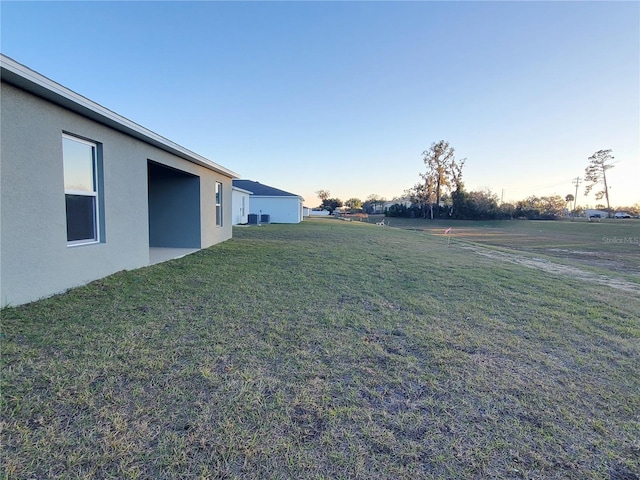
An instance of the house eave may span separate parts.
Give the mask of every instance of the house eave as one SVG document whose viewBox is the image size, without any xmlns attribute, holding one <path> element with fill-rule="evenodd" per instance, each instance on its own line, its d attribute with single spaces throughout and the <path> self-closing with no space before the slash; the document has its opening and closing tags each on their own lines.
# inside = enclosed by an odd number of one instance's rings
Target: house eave
<svg viewBox="0 0 640 480">
<path fill-rule="evenodd" d="M 294 198 L 304 202 L 304 198 L 298 195 L 258 195 L 252 194 L 251 197 L 254 198 L 277 198 L 292 199 Z"/>
<path fill-rule="evenodd" d="M 7 56 L 0 54 L 0 74 L 2 81 L 42 98 L 92 120 L 137 139 L 191 162 L 231 178 L 239 178 L 238 174 L 196 153 L 191 151 L 144 127 L 80 95 L 19 63 Z"/>
<path fill-rule="evenodd" d="M 232 190 L 237 191 L 243 193 L 252 195 L 253 193 L 251 191 L 234 186 L 233 185 Z"/>
</svg>

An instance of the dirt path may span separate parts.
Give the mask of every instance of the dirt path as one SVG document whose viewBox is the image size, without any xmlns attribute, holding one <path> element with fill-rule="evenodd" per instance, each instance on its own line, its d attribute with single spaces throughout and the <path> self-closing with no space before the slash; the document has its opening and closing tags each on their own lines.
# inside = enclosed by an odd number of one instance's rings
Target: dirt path
<svg viewBox="0 0 640 480">
<path fill-rule="evenodd" d="M 614 278 L 585 271 L 575 267 L 552 262 L 548 260 L 534 257 L 529 257 L 494 251 L 473 245 L 461 244 L 460 247 L 464 249 L 470 250 L 478 254 L 492 259 L 506 261 L 551 273 L 586 281 L 633 293 L 640 294 L 640 285 L 618 278 Z"/>
</svg>

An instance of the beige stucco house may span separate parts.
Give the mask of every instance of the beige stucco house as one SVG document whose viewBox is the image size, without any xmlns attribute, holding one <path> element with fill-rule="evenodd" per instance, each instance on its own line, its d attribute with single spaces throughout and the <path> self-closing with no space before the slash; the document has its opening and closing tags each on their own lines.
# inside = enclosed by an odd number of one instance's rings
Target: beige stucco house
<svg viewBox="0 0 640 480">
<path fill-rule="evenodd" d="M 232 180 L 237 174 L 109 110 L 3 55 L 0 59 L 1 73 L 0 130 L 0 302 L 2 306 L 21 304 L 54 294 L 125 269 L 134 269 L 210 246 L 232 237 L 231 209 Z"/>
</svg>

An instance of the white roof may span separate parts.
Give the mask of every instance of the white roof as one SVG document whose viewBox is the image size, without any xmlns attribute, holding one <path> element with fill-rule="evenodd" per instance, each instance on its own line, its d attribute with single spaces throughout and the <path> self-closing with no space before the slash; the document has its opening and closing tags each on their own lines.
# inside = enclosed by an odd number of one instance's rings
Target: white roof
<svg viewBox="0 0 640 480">
<path fill-rule="evenodd" d="M 238 174 L 163 137 L 57 83 L 0 53 L 0 69 L 2 81 L 8 83 L 102 124 L 189 161 L 232 178 L 239 178 Z"/>
</svg>

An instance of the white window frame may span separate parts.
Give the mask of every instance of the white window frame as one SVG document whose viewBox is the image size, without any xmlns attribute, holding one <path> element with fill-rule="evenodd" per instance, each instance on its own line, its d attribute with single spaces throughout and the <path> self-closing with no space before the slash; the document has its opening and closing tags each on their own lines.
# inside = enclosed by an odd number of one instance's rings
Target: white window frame
<svg viewBox="0 0 640 480">
<path fill-rule="evenodd" d="M 73 247 L 100 243 L 101 234 L 100 223 L 99 181 L 98 162 L 98 143 L 90 141 L 63 132 L 62 138 L 90 146 L 93 152 L 92 165 L 93 175 L 94 191 L 65 189 L 65 202 L 67 195 L 85 196 L 94 198 L 94 216 L 93 220 L 94 224 L 94 238 L 70 241 L 67 238 L 67 247 Z M 63 156 L 63 164 L 64 162 L 64 154 Z"/>
<path fill-rule="evenodd" d="M 223 215 L 222 210 L 223 198 L 223 183 L 215 181 L 215 214 L 216 218 L 215 222 L 217 227 L 223 227 Z"/>
</svg>

